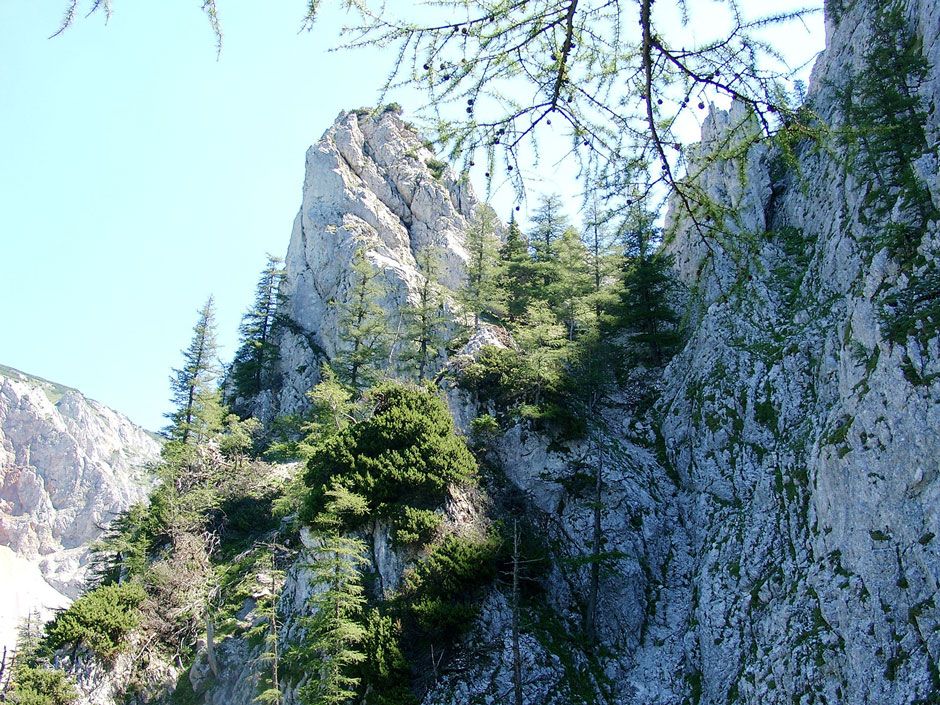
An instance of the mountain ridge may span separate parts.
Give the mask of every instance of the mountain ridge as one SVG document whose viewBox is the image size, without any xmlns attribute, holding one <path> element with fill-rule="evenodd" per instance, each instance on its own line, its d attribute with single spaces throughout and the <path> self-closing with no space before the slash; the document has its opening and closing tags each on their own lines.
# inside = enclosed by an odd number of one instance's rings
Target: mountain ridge
<svg viewBox="0 0 940 705">
<path fill-rule="evenodd" d="M 64 607 L 81 591 L 88 568 L 89 544 L 101 534 L 102 525 L 146 496 L 153 483 L 145 467 L 159 456 L 159 443 L 153 436 L 110 408 L 83 396 L 81 391 L 4 366 L 0 370 L 0 545 L 9 550 L 4 583 L 17 598 L 21 609 L 4 611 L 3 645 L 13 647 L 18 624 L 35 606 L 48 618 L 51 599 L 55 607 Z"/>
</svg>

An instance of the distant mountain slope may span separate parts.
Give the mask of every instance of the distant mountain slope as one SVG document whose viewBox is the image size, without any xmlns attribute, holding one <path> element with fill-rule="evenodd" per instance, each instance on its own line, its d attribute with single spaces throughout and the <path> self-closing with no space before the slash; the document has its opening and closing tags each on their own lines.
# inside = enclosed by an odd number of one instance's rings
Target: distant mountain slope
<svg viewBox="0 0 940 705">
<path fill-rule="evenodd" d="M 0 547 L 8 547 L 11 553 L 3 552 L 0 575 L 5 603 L 0 613 L 0 646 L 11 645 L 17 622 L 31 610 L 64 605 L 78 594 L 86 576 L 89 543 L 100 535 L 102 527 L 118 513 L 146 496 L 153 482 L 145 467 L 159 457 L 160 444 L 154 437 L 122 415 L 82 395 L 78 390 L 49 381 L 0 365 Z"/>
</svg>

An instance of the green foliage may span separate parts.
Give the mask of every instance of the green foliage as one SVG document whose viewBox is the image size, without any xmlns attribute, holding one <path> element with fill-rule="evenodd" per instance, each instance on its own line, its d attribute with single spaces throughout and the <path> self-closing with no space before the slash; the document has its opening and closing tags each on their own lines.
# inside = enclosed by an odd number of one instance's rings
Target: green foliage
<svg viewBox="0 0 940 705">
<path fill-rule="evenodd" d="M 460 386 L 475 393 L 482 406 L 491 403 L 502 409 L 507 409 L 523 399 L 527 391 L 527 387 L 530 382 L 527 369 L 523 365 L 517 352 L 513 350 L 494 346 L 484 346 L 473 361 L 464 368 L 458 380 Z"/>
<path fill-rule="evenodd" d="M 940 271 L 935 262 L 931 261 L 925 265 L 923 270 L 911 275 L 906 288 L 885 297 L 884 302 L 885 306 L 883 320 L 887 338 L 896 343 L 905 343 L 908 335 L 915 335 L 920 341 L 924 342 L 935 336 L 940 329 Z"/>
<path fill-rule="evenodd" d="M 117 582 L 124 576 L 137 576 L 143 574 L 148 566 L 148 562 L 155 538 L 160 534 L 162 528 L 158 517 L 144 501 L 132 506 L 112 522 L 104 535 L 94 546 L 94 571 L 99 582 Z M 161 487 L 154 491 L 152 499 L 165 492 Z"/>
<path fill-rule="evenodd" d="M 447 320 L 444 310 L 444 293 L 438 281 L 438 275 L 440 266 L 439 255 L 433 248 L 425 247 L 417 257 L 424 278 L 419 289 L 417 302 L 407 304 L 402 311 L 408 345 L 401 355 L 402 360 L 415 364 L 418 382 L 424 381 L 432 370 L 432 362 L 439 357 L 446 342 L 445 336 Z"/>
<path fill-rule="evenodd" d="M 316 559 L 308 566 L 314 581 L 322 588 L 315 591 L 307 603 L 311 613 L 300 620 L 305 632 L 303 644 L 295 649 L 292 658 L 300 663 L 304 671 L 319 674 L 300 689 L 300 700 L 305 705 L 339 705 L 352 699 L 360 682 L 353 668 L 364 660 L 364 656 L 359 647 L 366 633 L 359 621 L 365 600 L 358 567 L 367 562 L 363 555 L 367 549 L 362 541 L 331 532 L 319 535 L 320 545 L 314 548 Z"/>
<path fill-rule="evenodd" d="M 595 287 L 591 276 L 589 252 L 582 242 L 578 232 L 573 228 L 567 228 L 555 242 L 555 257 L 548 266 L 542 269 L 553 269 L 549 277 L 551 282 L 545 292 L 545 297 L 550 307 L 564 324 L 568 339 L 572 340 L 578 331 L 587 327 L 595 314 L 594 299 Z"/>
<path fill-rule="evenodd" d="M 268 446 L 263 453 L 263 457 L 270 462 L 281 463 L 301 459 L 306 459 L 306 453 L 308 449 L 302 441 L 303 429 L 305 420 L 303 415 L 296 413 L 279 415 L 269 425 L 267 431 Z"/>
<path fill-rule="evenodd" d="M 366 616 L 364 627 L 364 636 L 361 646 L 365 658 L 359 666 L 361 689 L 370 692 L 369 701 L 371 705 L 417 705 L 418 701 L 410 690 L 410 671 L 409 664 L 400 647 L 401 631 L 401 624 L 387 615 L 383 615 L 374 608 Z"/>
<path fill-rule="evenodd" d="M 477 613 L 475 602 L 479 591 L 496 578 L 502 543 L 499 536 L 494 534 L 481 541 L 450 535 L 432 549 L 427 558 L 416 566 L 406 577 L 395 600 L 404 620 L 424 638 L 450 640 L 459 636 L 471 625 Z"/>
<path fill-rule="evenodd" d="M 166 431 L 171 440 L 179 441 L 184 445 L 192 441 L 203 440 L 218 430 L 224 417 L 220 395 L 215 383 L 220 373 L 217 360 L 217 350 L 213 304 L 214 300 L 211 295 L 199 312 L 190 346 L 182 352 L 184 363 L 180 369 L 175 369 L 171 378 L 172 400 L 177 410 L 167 415 L 171 422 Z"/>
<path fill-rule="evenodd" d="M 390 344 L 390 331 L 384 310 L 377 301 L 388 291 L 381 273 L 366 258 L 364 250 L 360 248 L 356 251 L 350 267 L 352 274 L 352 283 L 349 289 L 347 301 L 333 303 L 339 308 L 338 337 L 343 344 L 333 360 L 333 366 L 342 381 L 356 390 L 369 386 L 377 380 L 382 362 L 387 358 Z"/>
<path fill-rule="evenodd" d="M 312 419 L 302 428 L 305 432 L 319 436 L 331 435 L 340 431 L 352 422 L 356 421 L 354 415 L 356 406 L 353 400 L 355 390 L 341 383 L 333 368 L 325 363 L 321 368 L 321 381 L 311 390 L 307 392 L 307 398 L 313 403 L 313 408 L 310 413 Z"/>
<path fill-rule="evenodd" d="M 505 240 L 499 251 L 498 283 L 506 302 L 506 312 L 510 320 L 515 320 L 521 317 L 536 295 L 536 266 L 529 254 L 529 244 L 514 218 L 509 223 Z"/>
<path fill-rule="evenodd" d="M 675 285 L 671 275 L 672 257 L 658 254 L 640 255 L 626 264 L 623 277 L 617 326 L 632 333 L 634 355 L 639 362 L 657 367 L 665 364 L 678 349 L 681 342 L 681 335 L 678 329 L 679 317 L 670 304 Z"/>
<path fill-rule="evenodd" d="M 472 420 L 470 429 L 471 437 L 477 444 L 486 445 L 499 434 L 499 423 L 494 417 L 488 414 L 482 414 Z"/>
<path fill-rule="evenodd" d="M 447 163 L 432 158 L 427 160 L 425 163 L 435 179 L 440 180 L 442 177 Z"/>
<path fill-rule="evenodd" d="M 262 423 L 255 418 L 240 419 L 236 414 L 228 414 L 224 419 L 222 430 L 218 437 L 219 448 L 223 455 L 229 458 L 245 459 L 258 441 L 263 431 Z"/>
<path fill-rule="evenodd" d="M 51 654 L 47 644 L 42 643 L 42 622 L 38 613 L 30 613 L 20 626 L 13 660 L 7 659 L 3 666 L 11 669 L 0 674 L 0 700 L 21 705 L 66 705 L 73 702 L 77 697 L 72 681 L 62 672 L 53 668 L 48 660 Z"/>
<path fill-rule="evenodd" d="M 331 490 L 343 489 L 365 498 L 370 516 L 389 517 L 395 524 L 401 516 L 401 506 L 431 508 L 440 504 L 448 484 L 474 482 L 476 463 L 461 439 L 456 436 L 452 420 L 444 402 L 429 390 L 385 382 L 371 390 L 366 402 L 374 408 L 371 416 L 318 442 L 307 465 L 305 480 L 310 490 L 305 506 L 305 518 L 312 520 L 325 510 Z M 355 526 L 360 520 L 348 516 L 346 527 Z"/>
<path fill-rule="evenodd" d="M 235 355 L 229 374 L 235 400 L 247 400 L 262 391 L 278 359 L 278 348 L 273 335 L 278 319 L 278 308 L 284 304 L 280 291 L 280 284 L 284 275 L 283 260 L 268 253 L 268 261 L 258 280 L 254 301 L 251 307 L 243 316 L 239 329 L 241 344 Z"/>
<path fill-rule="evenodd" d="M 496 215 L 489 206 L 482 205 L 477 208 L 465 237 L 465 246 L 469 257 L 466 269 L 466 282 L 459 292 L 459 298 L 465 310 L 474 316 L 474 328 L 478 327 L 480 315 L 488 312 L 492 313 L 501 310 L 501 293 L 497 276 L 499 270 L 497 229 L 499 225 Z"/>
<path fill-rule="evenodd" d="M 531 217 L 533 226 L 529 232 L 529 239 L 533 252 L 535 262 L 544 265 L 550 265 L 558 260 L 555 249 L 556 243 L 569 228 L 568 218 L 564 211 L 564 205 L 559 194 L 544 194 L 539 197 L 537 205 Z M 539 268 L 545 286 L 551 284 L 555 273 L 552 266 L 544 266 Z"/>
<path fill-rule="evenodd" d="M 412 507 L 404 504 L 396 514 L 393 530 L 393 539 L 396 544 L 426 544 L 441 525 L 442 517 L 439 513 L 431 510 Z"/>
<path fill-rule="evenodd" d="M 72 681 L 61 671 L 41 666 L 17 665 L 11 679 L 10 687 L 6 693 L 6 702 L 18 705 L 68 705 L 77 699 L 78 694 Z"/>
<path fill-rule="evenodd" d="M 113 656 L 120 650 L 125 638 L 139 623 L 139 608 L 146 596 L 143 588 L 137 583 L 125 583 L 104 585 L 82 595 L 66 610 L 58 614 L 46 627 L 46 646 L 53 650 L 68 646 L 87 645 L 100 659 L 107 659 Z"/>
<path fill-rule="evenodd" d="M 622 229 L 625 257 L 622 263 L 619 301 L 610 308 L 611 319 L 606 323 L 615 330 L 631 332 L 630 363 L 657 367 L 665 364 L 678 349 L 682 338 L 678 328 L 679 318 L 671 303 L 677 292 L 676 283 L 671 274 L 673 259 L 657 251 L 656 246 L 661 236 L 654 224 L 654 214 L 638 206 L 634 206 L 627 213 Z"/>
<path fill-rule="evenodd" d="M 873 182 L 866 195 L 863 207 L 867 221 L 881 226 L 875 245 L 888 247 L 892 255 L 907 263 L 913 258 L 928 221 L 938 217 L 927 186 L 918 174 L 915 161 L 929 151 L 926 133 L 927 110 L 917 91 L 928 76 L 930 67 L 923 55 L 920 41 L 905 19 L 903 2 L 895 1 L 871 6 L 872 42 L 864 56 L 865 68 L 849 82 L 842 95 L 845 111 L 854 130 L 845 134 L 845 140 L 858 149 L 858 158 L 866 177 Z M 900 219 L 892 220 L 892 212 L 899 212 Z"/>
<path fill-rule="evenodd" d="M 254 701 L 269 705 L 280 705 L 282 696 L 282 690 L 280 678 L 280 664 L 283 648 L 281 630 L 283 626 L 277 607 L 279 592 L 278 588 L 283 582 L 286 573 L 278 568 L 273 547 L 269 547 L 266 572 L 271 584 L 271 590 L 257 602 L 256 613 L 266 620 L 251 631 L 260 630 L 263 637 L 264 649 L 259 659 L 265 666 L 258 682 L 259 692 Z M 249 638 L 254 635 L 249 631 Z"/>
<path fill-rule="evenodd" d="M 905 18 L 904 3 L 896 1 L 871 5 L 872 42 L 864 56 L 865 65 L 861 72 L 848 81 L 841 95 L 847 120 L 852 128 L 843 132 L 843 141 L 853 150 L 862 178 L 869 183 L 860 214 L 863 222 L 874 227 L 873 251 L 885 246 L 908 273 L 908 286 L 885 300 L 884 318 L 887 337 L 894 342 L 905 342 L 908 335 L 917 334 L 924 340 L 933 336 L 940 327 L 940 274 L 933 263 L 925 264 L 917 252 L 929 222 L 940 217 L 927 185 L 915 165 L 924 154 L 936 154 L 936 146 L 930 147 L 926 129 L 928 110 L 918 91 L 929 75 L 931 68 L 923 53 L 920 39 Z"/>
<path fill-rule="evenodd" d="M 567 352 L 568 340 L 567 330 L 544 301 L 537 301 L 527 307 L 522 325 L 518 326 L 515 331 L 517 341 L 524 352 L 524 360 L 529 370 L 534 388 L 534 403 L 537 407 L 545 389 L 556 390 L 562 378 L 562 363 Z"/>
</svg>

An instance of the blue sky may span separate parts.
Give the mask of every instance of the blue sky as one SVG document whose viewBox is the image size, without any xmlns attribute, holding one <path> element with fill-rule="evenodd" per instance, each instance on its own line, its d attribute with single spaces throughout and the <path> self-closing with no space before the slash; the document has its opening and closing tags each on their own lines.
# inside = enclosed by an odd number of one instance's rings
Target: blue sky
<svg viewBox="0 0 940 705">
<path fill-rule="evenodd" d="M 210 293 L 215 294 L 223 359 L 234 353 L 237 326 L 268 252 L 284 255 L 301 195 L 305 152 L 342 110 L 374 103 L 383 76 L 375 71 L 375 55 L 326 53 L 328 29 L 298 34 L 304 2 L 220 2 L 226 37 L 221 59 L 217 62 L 213 35 L 195 0 L 114 1 L 115 12 L 107 26 L 99 15 L 82 20 L 58 38 L 48 39 L 60 22 L 65 0 L 0 0 L 0 287 L 4 316 L 0 341 L 0 362 L 77 388 L 152 429 L 161 427 L 168 404 L 170 368 L 180 363 L 179 350 L 188 344 L 198 308 Z"/>
<path fill-rule="evenodd" d="M 215 295 L 222 359 L 230 359 L 236 345 L 238 321 L 250 301 L 267 252 L 284 256 L 301 195 L 305 152 L 342 110 L 374 104 L 390 58 L 379 51 L 329 52 L 341 20 L 334 5 L 325 2 L 322 22 L 310 33 L 298 33 L 305 1 L 257 3 L 244 0 L 218 0 L 226 41 L 218 62 L 213 35 L 197 0 L 114 1 L 114 15 L 105 27 L 103 15 L 82 19 L 61 36 L 48 40 L 59 24 L 67 0 L 0 0 L 0 296 L 4 319 L 0 332 L 0 362 L 81 390 L 150 429 L 159 429 L 169 405 L 168 376 L 190 338 L 197 311 L 210 293 Z M 408 109 L 418 106 L 416 96 L 394 95 Z"/>
</svg>

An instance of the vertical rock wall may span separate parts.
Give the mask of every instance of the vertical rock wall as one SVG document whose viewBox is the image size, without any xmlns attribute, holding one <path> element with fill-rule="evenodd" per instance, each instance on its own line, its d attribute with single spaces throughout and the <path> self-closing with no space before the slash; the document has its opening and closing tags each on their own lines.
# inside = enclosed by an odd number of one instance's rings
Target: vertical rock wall
<svg viewBox="0 0 940 705">
<path fill-rule="evenodd" d="M 797 164 L 788 166 L 773 145 L 753 146 L 744 162 L 706 166 L 699 180 L 711 197 L 733 209 L 722 237 L 709 237 L 685 223 L 669 250 L 676 255 L 678 275 L 698 294 L 697 321 L 687 347 L 668 369 L 669 386 L 661 408 L 662 432 L 688 498 L 687 520 L 694 528 L 694 631 L 687 655 L 700 674 L 701 702 L 783 702 L 924 703 L 940 686 L 940 618 L 935 600 L 940 572 L 940 486 L 935 482 L 940 464 L 940 347 L 937 339 L 891 342 L 885 332 L 888 294 L 903 290 L 915 272 L 938 257 L 936 220 L 920 236 L 921 262 L 906 272 L 887 249 L 870 246 L 887 222 L 865 218 L 866 198 L 882 175 L 864 172 L 837 134 L 848 126 L 840 93 L 867 70 L 863 57 L 872 45 L 871 16 L 878 3 L 860 2 L 829 8 L 829 46 L 814 70 L 809 106 L 834 130 L 822 150 L 807 141 L 797 147 Z M 940 86 L 940 8 L 927 0 L 904 3 L 903 12 L 931 69 L 926 81 L 916 87 L 928 109 L 928 142 L 937 145 Z M 729 113 L 712 114 L 703 132 L 702 155 L 746 118 L 739 105 Z M 938 206 L 936 149 L 916 163 Z"/>
<path fill-rule="evenodd" d="M 351 281 L 350 264 L 357 249 L 363 249 L 367 260 L 380 271 L 389 292 L 380 303 L 387 312 L 392 331 L 399 327 L 399 312 L 424 279 L 415 258 L 424 247 L 436 247 L 441 259 L 440 282 L 453 289 L 461 284 L 467 255 L 462 244 L 468 223 L 479 204 L 467 182 L 460 179 L 424 146 L 415 131 L 402 121 L 396 110 L 388 109 L 374 116 L 364 111 L 341 113 L 334 125 L 307 152 L 302 208 L 296 217 L 285 262 L 286 273 L 283 291 L 288 297 L 288 328 L 281 337 L 281 385 L 278 402 L 280 413 L 296 412 L 306 406 L 305 394 L 318 380 L 320 362 L 335 355 L 340 346 L 337 303 L 346 302 Z"/>
</svg>

